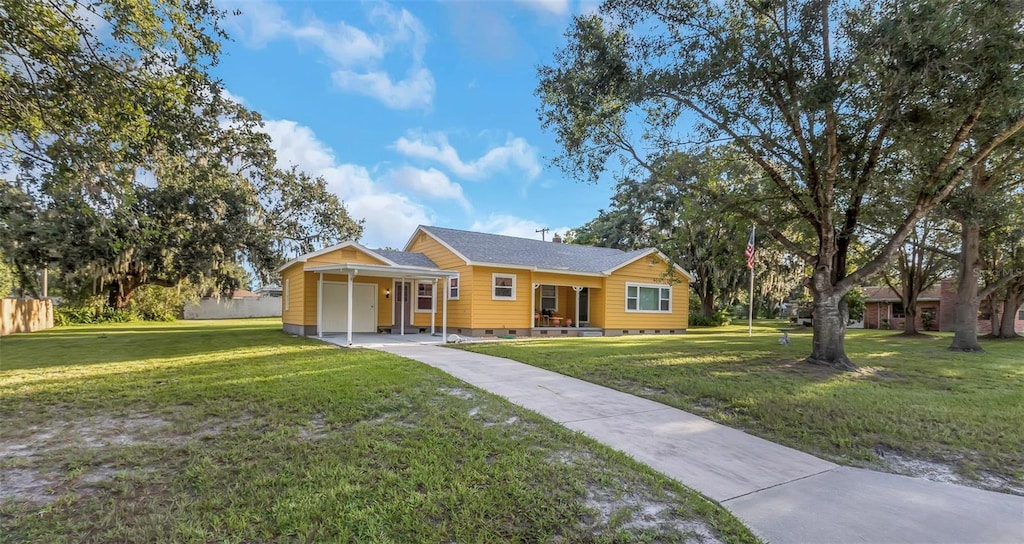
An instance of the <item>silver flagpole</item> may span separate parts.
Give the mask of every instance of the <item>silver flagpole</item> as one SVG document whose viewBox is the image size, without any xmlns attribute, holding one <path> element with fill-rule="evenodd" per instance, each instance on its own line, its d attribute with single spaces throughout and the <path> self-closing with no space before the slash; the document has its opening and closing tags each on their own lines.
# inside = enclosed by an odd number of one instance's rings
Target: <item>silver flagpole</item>
<svg viewBox="0 0 1024 544">
<path fill-rule="evenodd" d="M 752 326 L 754 302 L 754 267 L 750 265 L 750 286 L 749 297 L 748 320 L 748 337 L 752 337 Z M 754 240 L 756 229 L 756 223 L 752 227 L 751 240 Z"/>
</svg>

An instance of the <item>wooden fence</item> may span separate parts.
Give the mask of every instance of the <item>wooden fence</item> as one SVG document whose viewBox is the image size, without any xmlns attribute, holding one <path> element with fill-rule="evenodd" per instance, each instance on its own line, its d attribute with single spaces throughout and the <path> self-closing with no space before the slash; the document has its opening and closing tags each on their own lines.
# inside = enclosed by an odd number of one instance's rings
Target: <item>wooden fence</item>
<svg viewBox="0 0 1024 544">
<path fill-rule="evenodd" d="M 35 331 L 52 328 L 54 324 L 53 304 L 51 300 L 4 298 L 0 300 L 0 336 L 14 333 Z"/>
</svg>

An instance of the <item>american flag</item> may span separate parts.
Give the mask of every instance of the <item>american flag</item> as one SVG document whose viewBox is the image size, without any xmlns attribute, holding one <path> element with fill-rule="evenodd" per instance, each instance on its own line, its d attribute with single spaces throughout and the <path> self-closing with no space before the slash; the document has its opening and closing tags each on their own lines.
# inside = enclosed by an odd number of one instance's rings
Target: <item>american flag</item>
<svg viewBox="0 0 1024 544">
<path fill-rule="evenodd" d="M 747 259 L 747 268 L 752 269 L 754 265 L 755 247 L 755 233 L 753 225 L 745 252 L 745 255 Z"/>
</svg>

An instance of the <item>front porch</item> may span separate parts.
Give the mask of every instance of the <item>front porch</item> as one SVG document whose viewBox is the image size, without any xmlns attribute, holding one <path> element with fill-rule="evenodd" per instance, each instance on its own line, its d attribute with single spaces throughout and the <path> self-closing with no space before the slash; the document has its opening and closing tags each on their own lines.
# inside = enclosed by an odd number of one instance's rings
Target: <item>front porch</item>
<svg viewBox="0 0 1024 544">
<path fill-rule="evenodd" d="M 452 272 L 413 266 L 390 265 L 386 266 L 360 263 L 341 263 L 337 264 L 304 266 L 304 273 L 316 274 L 315 291 L 315 336 L 333 343 L 353 345 L 357 336 L 364 339 L 371 337 L 402 337 L 408 333 L 412 338 L 423 332 L 440 342 L 447 336 L 449 292 L 448 279 L 457 275 Z M 428 319 L 426 327 L 422 322 Z"/>
<path fill-rule="evenodd" d="M 581 330 L 600 331 L 600 323 L 591 323 L 591 300 L 598 289 L 589 286 L 558 283 L 533 283 L 531 294 L 531 336 L 563 335 L 582 336 L 571 332 Z"/>
</svg>

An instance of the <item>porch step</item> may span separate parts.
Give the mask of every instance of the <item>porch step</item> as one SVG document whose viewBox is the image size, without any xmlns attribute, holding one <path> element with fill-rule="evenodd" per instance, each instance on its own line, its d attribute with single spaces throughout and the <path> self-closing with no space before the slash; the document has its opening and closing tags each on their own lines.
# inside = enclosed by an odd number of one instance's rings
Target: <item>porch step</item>
<svg viewBox="0 0 1024 544">
<path fill-rule="evenodd" d="M 594 331 L 580 331 L 579 334 L 580 337 L 599 337 L 603 336 L 603 332 L 599 330 Z"/>
</svg>

